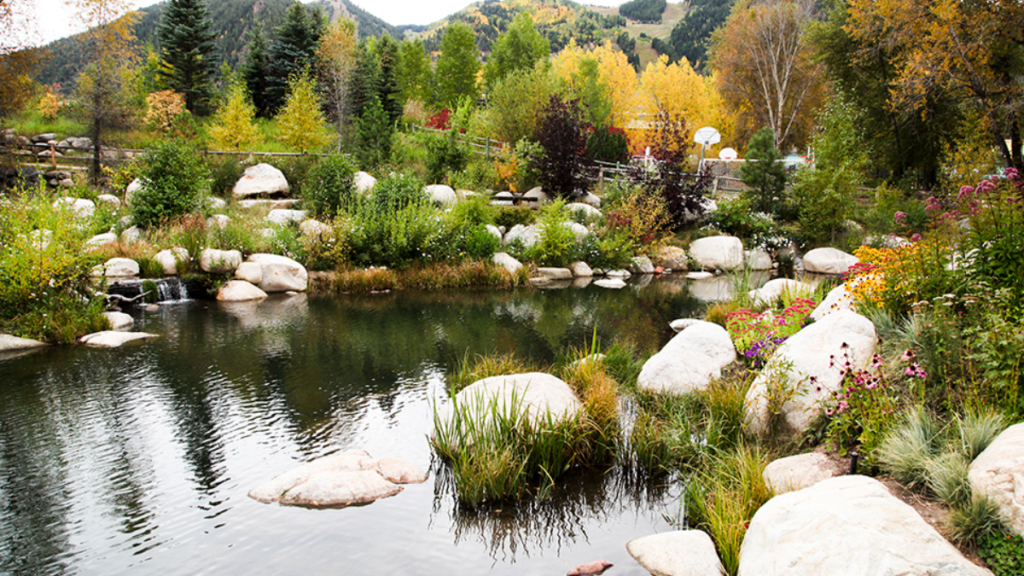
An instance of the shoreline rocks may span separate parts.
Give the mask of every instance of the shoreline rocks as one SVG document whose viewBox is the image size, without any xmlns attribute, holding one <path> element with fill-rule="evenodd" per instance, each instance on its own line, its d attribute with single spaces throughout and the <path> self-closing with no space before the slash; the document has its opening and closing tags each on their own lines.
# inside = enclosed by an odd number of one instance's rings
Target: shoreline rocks
<svg viewBox="0 0 1024 576">
<path fill-rule="evenodd" d="M 645 363 L 637 379 L 637 384 L 642 390 L 679 395 L 706 388 L 712 379 L 721 377 L 721 370 L 737 359 L 735 349 L 727 331 L 719 325 L 703 321 L 694 321 L 675 336 L 656 354 Z"/>
</svg>

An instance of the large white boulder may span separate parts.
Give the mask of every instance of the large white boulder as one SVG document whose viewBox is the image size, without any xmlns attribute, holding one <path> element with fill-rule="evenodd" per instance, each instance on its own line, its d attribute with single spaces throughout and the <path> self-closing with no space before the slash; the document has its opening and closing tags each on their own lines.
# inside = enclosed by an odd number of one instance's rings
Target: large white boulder
<svg viewBox="0 0 1024 576">
<path fill-rule="evenodd" d="M 276 225 L 282 226 L 291 223 L 300 223 L 307 218 L 307 211 L 303 210 L 281 209 L 272 209 L 266 217 L 266 221 Z"/>
<path fill-rule="evenodd" d="M 47 346 L 47 343 L 32 339 L 17 337 L 12 335 L 0 333 L 0 352 L 6 352 L 31 349 Z"/>
<path fill-rule="evenodd" d="M 793 297 L 808 298 L 813 295 L 814 287 L 808 284 L 795 280 L 784 278 L 779 278 L 768 281 L 760 288 L 751 290 L 748 294 L 756 304 L 771 304 L 785 293 Z"/>
<path fill-rule="evenodd" d="M 135 260 L 117 257 L 108 260 L 103 264 L 104 275 L 109 278 L 124 278 L 138 276 L 140 271 L 139 265 Z"/>
<path fill-rule="evenodd" d="M 118 239 L 117 233 L 109 232 L 96 235 L 86 241 L 85 245 L 89 247 L 96 247 L 111 243 L 116 243 Z"/>
<path fill-rule="evenodd" d="M 260 300 L 267 298 L 267 294 L 262 290 L 253 284 L 243 280 L 232 280 L 223 284 L 218 291 L 216 297 L 217 301 L 234 302 Z"/>
<path fill-rule="evenodd" d="M 261 163 L 246 168 L 242 176 L 235 185 L 233 189 L 233 196 L 240 198 L 265 194 L 288 193 L 290 189 L 288 182 L 282 172 L 269 164 Z"/>
<path fill-rule="evenodd" d="M 106 208 L 115 211 L 121 207 L 121 203 L 120 199 L 113 195 L 109 194 L 101 194 L 97 196 L 97 202 L 102 205 Z"/>
<path fill-rule="evenodd" d="M 223 274 L 232 273 L 242 263 L 242 255 L 240 251 L 234 250 L 203 249 L 200 253 L 199 257 L 200 263 L 200 268 L 205 272 L 217 274 Z"/>
<path fill-rule="evenodd" d="M 373 189 L 377 182 L 376 178 L 363 171 L 357 171 L 354 176 L 354 185 L 356 191 L 362 194 L 368 194 Z"/>
<path fill-rule="evenodd" d="M 174 247 L 174 248 L 162 250 L 153 257 L 161 266 L 165 275 L 178 275 L 178 262 L 184 263 L 188 262 L 190 258 L 188 251 L 182 247 Z"/>
<path fill-rule="evenodd" d="M 248 262 L 253 262 L 260 265 L 262 270 L 260 288 L 267 293 L 284 292 L 291 291 L 302 292 L 307 289 L 308 277 L 307 271 L 300 263 L 284 256 L 269 254 L 253 254 L 248 258 Z"/>
<path fill-rule="evenodd" d="M 234 276 L 236 279 L 245 281 L 257 286 L 262 282 L 262 266 L 254 262 L 243 262 L 235 269 Z"/>
<path fill-rule="evenodd" d="M 685 250 L 675 246 L 663 246 L 658 251 L 654 260 L 654 264 L 661 267 L 675 271 L 684 271 L 688 269 L 688 258 Z"/>
<path fill-rule="evenodd" d="M 632 258 L 628 268 L 631 273 L 638 274 L 650 274 L 654 273 L 654 265 L 648 257 L 644 256 L 639 256 Z"/>
<path fill-rule="evenodd" d="M 848 359 L 853 370 L 861 369 L 868 365 L 875 351 L 877 340 L 875 328 L 870 320 L 852 311 L 838 311 L 804 328 L 781 345 L 752 384 L 746 395 L 747 418 L 751 430 L 759 434 L 768 430 L 771 410 L 777 411 L 787 426 L 797 432 L 803 431 L 821 407 L 822 402 L 830 399 L 832 392 L 839 389 L 843 380 L 842 367 Z M 778 400 L 783 394 L 780 387 L 791 392 L 785 403 Z"/>
<path fill-rule="evenodd" d="M 707 533 L 699 530 L 681 530 L 656 534 L 632 540 L 626 546 L 628 552 L 646 571 L 657 576 L 722 576 L 725 571 L 712 540 Z"/>
<path fill-rule="evenodd" d="M 492 408 L 507 417 L 517 415 L 533 424 L 547 423 L 549 416 L 552 421 L 569 420 L 576 417 L 582 409 L 582 404 L 567 383 L 552 375 L 538 372 L 495 376 L 476 381 L 455 395 L 454 401 L 439 408 L 437 421 L 446 427 L 458 425 L 453 408 L 456 404 L 464 416 L 485 427 L 491 423 Z"/>
<path fill-rule="evenodd" d="M 125 196 L 125 203 L 129 205 L 131 204 L 133 196 L 145 187 L 143 180 L 136 178 L 126 187 Z"/>
<path fill-rule="evenodd" d="M 427 185 L 424 191 L 433 203 L 443 206 L 449 206 L 454 204 L 458 201 L 458 197 L 455 192 L 450 186 L 444 185 Z"/>
<path fill-rule="evenodd" d="M 123 230 L 120 235 L 120 241 L 124 244 L 133 244 L 139 242 L 142 237 L 142 230 L 135 226 L 132 226 Z"/>
<path fill-rule="evenodd" d="M 117 331 L 126 331 L 131 329 L 134 325 L 134 319 L 128 314 L 120 312 L 109 311 L 102 314 L 109 322 L 112 330 Z"/>
<path fill-rule="evenodd" d="M 503 267 L 511 274 L 517 273 L 522 266 L 520 262 L 506 252 L 497 252 L 492 257 L 492 262 Z"/>
<path fill-rule="evenodd" d="M 485 225 L 485 229 L 498 240 L 499 244 L 501 242 L 503 235 L 500 229 L 492 224 Z"/>
<path fill-rule="evenodd" d="M 740 239 L 732 236 L 713 236 L 699 239 L 692 242 L 689 248 L 689 253 L 699 266 L 708 269 L 731 271 L 742 268 L 744 264 L 744 248 Z"/>
<path fill-rule="evenodd" d="M 848 284 L 844 283 L 830 291 L 826 297 L 812 312 L 809 317 L 814 321 L 818 321 L 830 313 L 840 310 L 853 310 L 853 297 L 848 288 Z"/>
<path fill-rule="evenodd" d="M 746 264 L 749 269 L 754 270 L 770 270 L 773 266 L 772 260 L 770 254 L 763 249 L 759 248 L 745 251 Z"/>
<path fill-rule="evenodd" d="M 524 247 L 528 248 L 533 246 L 539 240 L 539 235 L 536 225 L 531 225 L 527 226 L 522 224 L 516 224 L 514 227 L 505 233 L 502 244 L 509 244 L 516 240 L 521 241 Z"/>
<path fill-rule="evenodd" d="M 570 264 L 569 268 L 574 278 L 588 278 L 594 275 L 591 267 L 586 262 L 578 261 Z"/>
<path fill-rule="evenodd" d="M 838 461 L 822 453 L 814 452 L 780 458 L 770 463 L 762 472 L 762 476 L 767 486 L 777 494 L 807 488 L 817 483 L 844 473 Z"/>
<path fill-rule="evenodd" d="M 1008 526 L 1018 533 L 1024 535 L 1024 423 L 1019 423 L 1004 430 L 970 465 L 968 478 L 974 492 L 988 497 L 999 506 L 1001 515 Z"/>
<path fill-rule="evenodd" d="M 820 482 L 809 488 L 776 496 L 758 510 L 750 523 L 740 549 L 738 576 L 991 576 L 991 572 L 973 564 L 948 542 L 911 507 L 894 496 L 878 481 L 864 476 L 842 476 Z"/>
<path fill-rule="evenodd" d="M 90 347 L 113 348 L 119 347 L 126 343 L 136 341 L 141 341 L 159 337 L 160 335 L 140 332 L 122 332 L 110 330 L 112 331 L 103 331 L 86 335 L 80 338 L 80 342 Z"/>
<path fill-rule="evenodd" d="M 848 271 L 850 267 L 859 262 L 858 258 L 835 248 L 828 247 L 814 249 L 806 253 L 802 259 L 804 269 L 809 272 L 825 274 L 842 274 Z"/>
<path fill-rule="evenodd" d="M 570 280 L 573 278 L 573 274 L 571 270 L 567 268 L 553 267 L 541 267 L 537 269 L 538 276 L 551 280 Z"/>
<path fill-rule="evenodd" d="M 526 200 L 531 207 L 538 207 L 550 201 L 551 197 L 539 186 L 538 186 L 531 189 L 522 195 L 522 199 Z"/>
<path fill-rule="evenodd" d="M 53 203 L 53 208 L 63 208 L 71 211 L 75 218 L 83 219 L 92 217 L 95 211 L 95 205 L 91 200 L 68 197 L 57 198 Z"/>
<path fill-rule="evenodd" d="M 600 210 L 589 204 L 581 202 L 573 202 L 565 205 L 565 210 L 570 213 L 577 213 L 582 214 L 583 217 L 589 219 L 597 219 L 601 218 L 602 214 Z"/>
<path fill-rule="evenodd" d="M 727 331 L 719 325 L 699 320 L 687 327 L 671 339 L 662 350 L 646 361 L 637 380 L 639 388 L 649 391 L 679 395 L 706 388 L 710 381 L 721 376 L 721 370 L 736 359 L 735 348 Z"/>
</svg>

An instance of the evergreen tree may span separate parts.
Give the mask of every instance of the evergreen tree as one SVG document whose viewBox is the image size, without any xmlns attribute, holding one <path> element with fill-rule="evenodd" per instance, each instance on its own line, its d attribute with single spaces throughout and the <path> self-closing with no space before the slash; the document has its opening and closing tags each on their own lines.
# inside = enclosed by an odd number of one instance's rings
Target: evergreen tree
<svg viewBox="0 0 1024 576">
<path fill-rule="evenodd" d="M 377 94 L 382 107 L 391 123 L 395 123 L 403 115 L 403 105 L 400 98 L 400 90 L 397 77 L 399 58 L 399 45 L 391 36 L 385 34 L 374 44 L 379 67 L 378 86 Z"/>
<path fill-rule="evenodd" d="M 349 111 L 353 117 L 362 117 L 366 108 L 374 100 L 379 98 L 380 71 L 379 62 L 369 46 L 368 42 L 365 40 L 360 42 L 356 50 L 356 63 L 350 87 L 350 102 Z"/>
<path fill-rule="evenodd" d="M 270 49 L 268 104 L 269 110 L 275 110 L 282 105 L 288 92 L 288 84 L 291 77 L 315 66 L 315 54 L 319 41 L 325 30 L 325 22 L 322 9 L 309 10 L 296 1 L 287 9 L 285 23 L 275 30 L 276 39 Z"/>
<path fill-rule="evenodd" d="M 437 60 L 436 74 L 439 104 L 451 108 L 456 106 L 461 97 L 468 96 L 472 101 L 477 99 L 477 74 L 480 68 L 479 51 L 475 45 L 475 34 L 469 25 L 456 21 L 445 29 L 441 44 L 441 54 Z"/>
<path fill-rule="evenodd" d="M 388 116 L 378 98 L 374 97 L 364 106 L 363 114 L 357 119 L 357 128 L 355 154 L 361 166 L 365 168 L 375 167 L 387 161 L 391 157 L 392 141 L 394 130 L 394 123 L 389 121 Z"/>
<path fill-rule="evenodd" d="M 740 166 L 739 178 L 749 188 L 743 192 L 743 196 L 749 199 L 754 211 L 777 215 L 782 211 L 783 195 L 787 178 L 784 165 L 778 161 L 782 159 L 782 152 L 775 146 L 774 135 L 770 127 L 764 127 L 749 140 L 745 163 Z"/>
<path fill-rule="evenodd" d="M 518 16 L 505 34 L 501 35 L 495 43 L 485 70 L 485 81 L 489 87 L 512 72 L 517 70 L 532 69 L 538 61 L 546 59 L 550 53 L 550 42 L 536 30 L 532 17 L 527 12 Z"/>
<path fill-rule="evenodd" d="M 205 114 L 208 110 L 209 101 L 212 94 L 212 81 L 216 68 L 214 36 L 205 0 L 170 0 L 162 20 L 158 35 L 161 49 L 161 65 L 157 75 L 166 87 L 184 95 L 186 108 L 194 114 Z"/>
<path fill-rule="evenodd" d="M 268 44 L 261 27 L 257 26 L 250 34 L 250 39 L 246 59 L 241 71 L 242 77 L 245 83 L 257 115 L 262 118 L 270 118 L 273 111 L 270 106 L 269 91 L 270 84 L 269 79 L 269 62 Z"/>
</svg>

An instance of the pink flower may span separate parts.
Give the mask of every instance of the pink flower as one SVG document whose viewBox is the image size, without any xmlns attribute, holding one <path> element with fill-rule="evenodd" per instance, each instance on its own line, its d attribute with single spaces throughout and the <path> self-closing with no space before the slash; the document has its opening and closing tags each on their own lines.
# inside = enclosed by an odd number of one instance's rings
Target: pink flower
<svg viewBox="0 0 1024 576">
<path fill-rule="evenodd" d="M 907 216 L 906 212 L 901 211 L 897 211 L 894 215 L 894 219 L 896 223 L 902 223 L 906 220 Z"/>
<path fill-rule="evenodd" d="M 837 412 L 840 413 L 845 412 L 848 408 L 849 410 L 849 403 L 844 400 L 839 402 L 837 408 Z"/>
<path fill-rule="evenodd" d="M 965 185 L 961 187 L 957 199 L 961 200 L 968 196 L 973 194 L 975 190 L 973 186 Z"/>
<path fill-rule="evenodd" d="M 920 241 L 922 239 L 922 235 L 920 233 L 916 233 L 911 236 L 911 241 L 914 242 Z"/>
<path fill-rule="evenodd" d="M 916 355 L 913 351 L 912 349 L 907 349 L 903 354 L 900 360 L 907 361 L 911 360 L 916 357 Z"/>
</svg>

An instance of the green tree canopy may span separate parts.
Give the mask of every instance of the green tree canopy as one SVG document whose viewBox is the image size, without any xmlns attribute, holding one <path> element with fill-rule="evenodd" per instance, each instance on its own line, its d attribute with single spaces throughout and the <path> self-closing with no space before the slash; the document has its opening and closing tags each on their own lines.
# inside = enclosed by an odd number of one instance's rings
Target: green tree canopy
<svg viewBox="0 0 1024 576">
<path fill-rule="evenodd" d="M 427 100 L 431 79 L 430 61 L 426 54 L 423 42 L 419 39 L 403 40 L 399 46 L 399 61 L 396 75 L 398 83 L 400 98 L 403 104 L 410 99 L 423 101 Z"/>
<path fill-rule="evenodd" d="M 466 96 L 474 100 L 477 98 L 477 75 L 480 69 L 479 52 L 475 44 L 475 35 L 472 28 L 465 23 L 455 22 L 446 28 L 441 44 L 441 54 L 437 60 L 436 73 L 438 92 L 436 96 L 439 104 L 453 109 L 461 97 Z"/>
<path fill-rule="evenodd" d="M 276 110 L 283 103 L 288 90 L 289 81 L 295 75 L 315 66 L 315 53 L 321 37 L 326 29 L 325 19 L 321 9 L 311 10 L 296 2 L 287 9 L 285 23 L 275 30 L 277 37 L 270 50 L 268 101 L 270 110 Z"/>
<path fill-rule="evenodd" d="M 250 38 L 247 57 L 241 70 L 241 74 L 250 95 L 258 116 L 264 118 L 270 118 L 273 111 L 270 106 L 269 88 L 270 90 L 269 71 L 270 62 L 268 44 L 260 26 L 256 26 L 250 33 Z"/>
<path fill-rule="evenodd" d="M 538 61 L 546 59 L 550 53 L 550 42 L 536 30 L 532 16 L 527 13 L 522 13 L 517 17 L 506 33 L 502 34 L 494 45 L 485 70 L 485 81 L 489 87 L 513 71 L 532 69 Z"/>
<path fill-rule="evenodd" d="M 170 0 L 163 17 L 159 31 L 161 62 L 157 75 L 164 86 L 184 95 L 186 108 L 194 114 L 206 114 L 209 109 L 209 102 L 212 92 L 212 81 L 217 65 L 215 56 L 216 52 L 211 22 L 205 0 Z"/>
<path fill-rule="evenodd" d="M 384 34 L 374 45 L 374 50 L 378 63 L 379 74 L 378 79 L 378 94 L 379 100 L 390 122 L 394 124 L 403 114 L 403 104 L 400 98 L 400 89 L 397 76 L 399 64 L 399 45 L 390 35 Z"/>
</svg>

